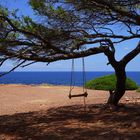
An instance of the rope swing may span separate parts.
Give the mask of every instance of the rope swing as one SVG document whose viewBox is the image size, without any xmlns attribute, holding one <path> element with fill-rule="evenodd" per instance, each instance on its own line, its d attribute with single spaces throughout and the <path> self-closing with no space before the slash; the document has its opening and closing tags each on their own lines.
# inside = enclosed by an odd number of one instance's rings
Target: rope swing
<svg viewBox="0 0 140 140">
<path fill-rule="evenodd" d="M 72 60 L 71 75 L 70 86 L 69 97 L 68 95 L 69 99 L 71 99 L 75 97 L 84 97 L 84 101 L 85 111 L 86 109 L 86 100 L 85 99 L 88 95 L 87 90 L 85 86 L 86 80 L 85 65 L 85 61 L 83 56 L 82 58 L 82 72 L 83 86 L 82 84 L 83 89 L 83 93 L 81 94 L 72 94 L 72 90 L 74 89 L 75 85 L 75 69 L 74 68 L 75 64 L 75 60 L 73 58 Z"/>
</svg>

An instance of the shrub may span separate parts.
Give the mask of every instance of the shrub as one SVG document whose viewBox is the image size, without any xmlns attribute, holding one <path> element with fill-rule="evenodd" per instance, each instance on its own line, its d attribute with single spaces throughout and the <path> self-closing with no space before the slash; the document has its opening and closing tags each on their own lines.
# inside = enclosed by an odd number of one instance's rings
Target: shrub
<svg viewBox="0 0 140 140">
<path fill-rule="evenodd" d="M 137 90 L 137 92 L 140 92 L 140 86 Z"/>
<path fill-rule="evenodd" d="M 116 82 L 116 77 L 113 73 L 112 75 L 109 75 L 94 79 L 89 81 L 85 84 L 86 88 L 90 89 L 101 90 L 115 90 Z M 135 82 L 129 78 L 127 78 L 126 81 L 126 90 L 134 90 L 138 88 L 138 85 L 135 83 L 137 82 Z"/>
</svg>

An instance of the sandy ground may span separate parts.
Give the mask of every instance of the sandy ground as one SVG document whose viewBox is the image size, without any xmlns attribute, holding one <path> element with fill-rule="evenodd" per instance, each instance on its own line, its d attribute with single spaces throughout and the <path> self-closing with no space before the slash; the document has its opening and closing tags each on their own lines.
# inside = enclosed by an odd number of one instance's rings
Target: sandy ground
<svg viewBox="0 0 140 140">
<path fill-rule="evenodd" d="M 62 106 L 79 104 L 83 104 L 83 97 L 69 99 L 68 97 L 69 91 L 69 87 L 67 86 L 51 86 L 43 85 L 38 86 L 22 85 L 0 85 L 0 115 L 6 115 L 11 114 L 24 112 L 35 111 L 41 110 L 53 107 L 57 107 Z M 86 99 L 86 104 L 96 104 L 105 103 L 107 100 L 109 95 L 108 92 L 104 91 L 94 90 L 88 90 L 88 96 Z M 136 91 L 127 91 L 127 92 L 121 101 L 122 102 L 140 102 L 140 94 L 136 93 L 134 92 Z M 78 94 L 82 93 L 82 88 L 78 87 L 74 87 L 73 94 Z"/>
<path fill-rule="evenodd" d="M 121 110 L 116 113 L 107 111 L 101 107 L 107 100 L 109 95 L 107 91 L 88 90 L 88 96 L 86 100 L 87 107 L 86 118 L 83 106 L 83 98 L 74 98 L 70 100 L 68 97 L 69 87 L 65 86 L 52 86 L 42 85 L 38 86 L 20 85 L 0 85 L 0 140 L 50 140 L 72 140 L 76 139 L 79 140 L 106 139 L 105 136 L 109 139 L 139 139 L 140 137 L 140 113 L 139 109 L 140 105 L 140 93 L 136 93 L 135 91 L 127 91 L 121 102 L 129 106 L 127 109 Z M 82 88 L 76 86 L 72 93 L 75 94 L 82 93 Z"/>
<path fill-rule="evenodd" d="M 1 85 L 0 88 L 0 113 L 1 115 L 12 114 L 22 112 L 36 111 L 53 107 L 60 106 L 70 105 L 79 104 L 83 104 L 83 97 L 79 98 L 72 98 L 71 101 L 68 97 L 69 91 L 69 87 L 65 86 L 40 86 L 19 85 Z M 100 103 L 104 103 L 106 100 L 108 96 L 108 95 L 106 92 L 102 91 L 93 91 L 89 90 L 88 93 L 88 98 L 86 98 L 86 103 L 88 104 L 95 103 L 93 104 Z M 75 87 L 74 91 L 73 89 L 73 94 L 77 94 L 82 93 L 82 88 L 78 87 Z M 100 94 L 101 96 L 98 95 Z"/>
</svg>

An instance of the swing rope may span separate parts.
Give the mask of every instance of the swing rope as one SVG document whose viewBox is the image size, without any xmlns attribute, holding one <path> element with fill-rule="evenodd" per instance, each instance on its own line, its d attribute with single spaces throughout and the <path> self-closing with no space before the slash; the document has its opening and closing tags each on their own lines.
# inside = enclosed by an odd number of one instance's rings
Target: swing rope
<svg viewBox="0 0 140 140">
<path fill-rule="evenodd" d="M 86 96 L 85 96 L 83 97 L 84 103 L 84 110 L 86 113 L 86 101 L 85 97 L 88 97 L 87 96 L 88 94 L 87 93 L 87 89 L 85 88 L 86 80 L 85 65 L 84 57 L 82 57 L 83 71 L 83 93 L 86 93 Z"/>
<path fill-rule="evenodd" d="M 72 63 L 71 72 L 71 77 L 70 86 L 69 97 L 70 99 L 72 91 L 74 88 L 75 84 L 75 80 L 74 75 L 75 77 L 74 72 L 74 59 L 72 59 Z"/>
<path fill-rule="evenodd" d="M 86 77 L 85 66 L 85 62 L 84 57 L 82 57 L 82 61 L 83 67 L 82 65 L 83 69 L 83 92 L 87 92 L 87 89 L 85 87 L 86 81 Z"/>
<path fill-rule="evenodd" d="M 72 60 L 71 75 L 70 87 L 69 96 L 70 99 L 74 97 L 82 97 L 80 96 L 84 97 L 84 109 L 86 113 L 86 103 L 85 96 L 86 98 L 88 94 L 87 93 L 87 89 L 85 87 L 86 80 L 85 65 L 84 57 L 82 57 L 82 67 L 83 73 L 82 71 L 83 77 L 82 76 L 83 82 L 83 84 L 82 82 L 83 86 L 83 93 L 82 94 L 78 94 L 72 95 L 72 90 L 74 89 L 75 83 L 75 79 L 74 70 L 75 72 L 74 66 L 75 62 L 73 58 Z"/>
</svg>

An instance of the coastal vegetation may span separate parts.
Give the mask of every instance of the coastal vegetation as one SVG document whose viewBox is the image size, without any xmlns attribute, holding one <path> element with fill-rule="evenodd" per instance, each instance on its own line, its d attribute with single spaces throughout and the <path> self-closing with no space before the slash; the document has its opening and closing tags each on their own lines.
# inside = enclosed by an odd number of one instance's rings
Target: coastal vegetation
<svg viewBox="0 0 140 140">
<path fill-rule="evenodd" d="M 137 92 L 140 92 L 140 86 L 137 90 Z"/>
<path fill-rule="evenodd" d="M 97 78 L 94 79 L 89 81 L 85 84 L 86 88 L 90 89 L 99 90 L 105 90 L 110 91 L 108 90 L 114 91 L 115 89 L 116 81 L 116 77 L 113 73 L 112 75 L 109 75 Z M 128 90 L 134 90 L 138 89 L 138 85 L 135 83 L 137 82 L 135 82 L 129 78 L 127 78 L 126 81 L 125 89 Z M 140 92 L 140 89 L 139 90 Z"/>
</svg>

